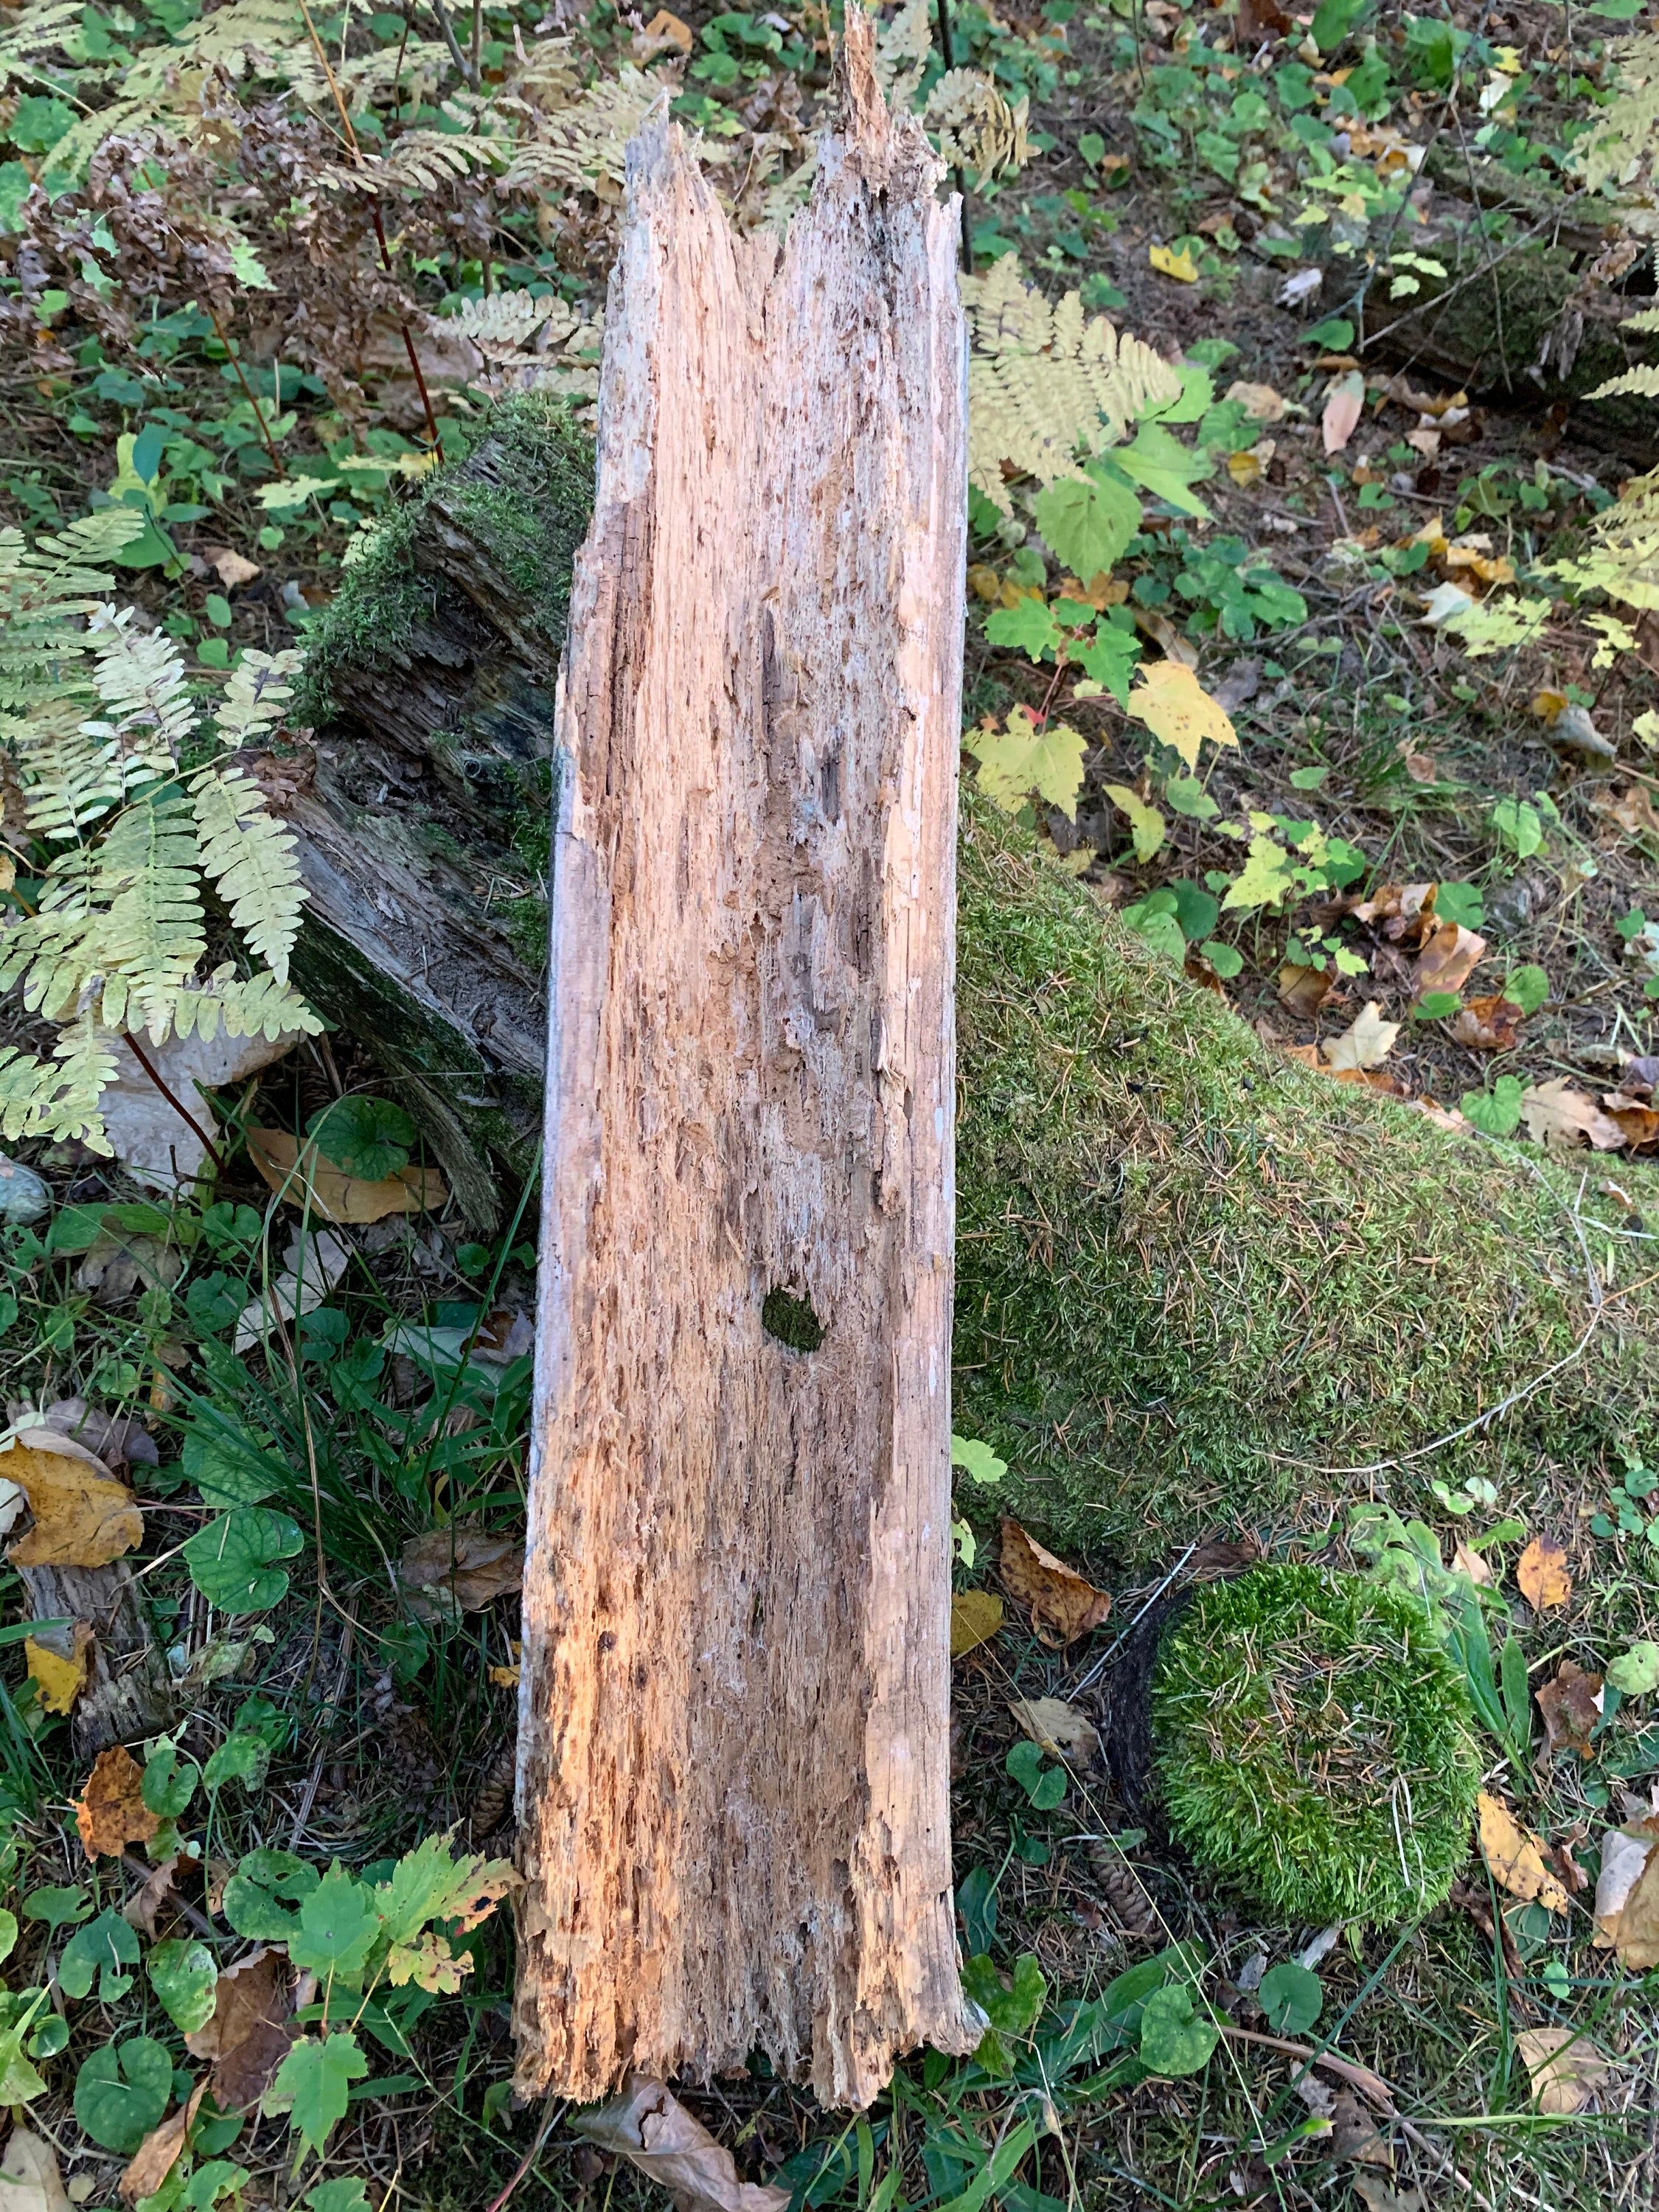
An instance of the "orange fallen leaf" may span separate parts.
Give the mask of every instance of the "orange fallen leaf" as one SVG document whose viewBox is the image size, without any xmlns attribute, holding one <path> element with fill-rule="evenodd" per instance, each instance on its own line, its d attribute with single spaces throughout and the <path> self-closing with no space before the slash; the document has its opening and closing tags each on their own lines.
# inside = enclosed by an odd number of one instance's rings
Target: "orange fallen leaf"
<svg viewBox="0 0 1659 2212">
<path fill-rule="evenodd" d="M 1593 1755 L 1591 1732 L 1601 1717 L 1602 1676 L 1587 1673 L 1571 1660 L 1563 1660 L 1555 1676 L 1535 1692 L 1536 1702 L 1545 1722 L 1549 1751 L 1568 1751 L 1586 1760 Z"/>
<path fill-rule="evenodd" d="M 1659 1141 L 1659 1111 L 1650 1104 L 1619 1093 L 1603 1094 L 1602 1103 L 1610 1119 L 1619 1126 L 1631 1151 L 1644 1150 Z"/>
<path fill-rule="evenodd" d="M 643 35 L 647 41 L 665 42 L 675 46 L 683 53 L 689 56 L 692 50 L 695 37 L 690 27 L 679 17 L 665 9 L 658 11 L 646 26 Z"/>
<path fill-rule="evenodd" d="M 1536 1901 L 1553 1912 L 1566 1909 L 1566 1889 L 1546 1865 L 1540 1838 L 1519 1827 L 1510 1810 L 1502 1801 L 1482 1790 L 1478 1798 L 1478 1826 L 1481 1849 L 1493 1877 L 1502 1887 L 1525 1901 Z"/>
<path fill-rule="evenodd" d="M 1602 1111 L 1593 1099 L 1571 1087 L 1567 1079 L 1562 1078 L 1526 1090 L 1520 1103 L 1529 1137 L 1550 1147 L 1570 1147 L 1586 1143 L 1596 1150 L 1615 1150 L 1624 1145 L 1625 1134 L 1619 1122 Z"/>
<path fill-rule="evenodd" d="M 371 1182 L 350 1176 L 322 1158 L 313 1144 L 306 1146 L 302 1160 L 299 1143 L 289 1133 L 251 1127 L 246 1132 L 249 1160 L 270 1188 L 296 1207 L 306 1206 L 308 1191 L 310 1210 L 322 1219 L 337 1224 L 368 1224 L 398 1213 L 413 1213 L 441 1207 L 447 1200 L 447 1188 L 435 1170 L 405 1167 L 392 1176 Z"/>
<path fill-rule="evenodd" d="M 1565 2027 L 1542 2027 L 1522 2031 L 1516 2036 L 1516 2045 L 1528 2068 L 1534 2105 L 1540 2113 L 1567 2117 L 1592 2109 L 1599 2092 L 1614 2077 L 1615 2069 L 1587 2038 Z"/>
<path fill-rule="evenodd" d="M 1516 1565 L 1516 1578 L 1520 1589 L 1536 1612 L 1567 1604 L 1572 1586 L 1564 1547 L 1553 1537 L 1543 1535 L 1533 1539 L 1524 1550 Z"/>
<path fill-rule="evenodd" d="M 72 1801 L 81 1840 L 89 1859 L 103 1856 L 118 1857 L 129 1842 L 148 1843 L 160 1827 L 160 1820 L 143 1803 L 141 1769 L 125 1746 L 115 1746 L 99 1754 L 79 1800 Z"/>
<path fill-rule="evenodd" d="M 143 1540 L 143 1524 L 132 1492 L 94 1453 L 69 1437 L 45 1429 L 29 1429 L 0 1459 L 0 1476 L 16 1483 L 27 1494 L 35 1525 L 10 1547 L 7 1557 L 18 1565 L 94 1567 L 107 1565 L 136 1547 Z"/>
<path fill-rule="evenodd" d="M 952 1594 L 950 1627 L 950 1655 L 952 1660 L 963 1656 L 999 1633 L 1006 1616 L 1001 1601 L 994 1594 L 981 1589 Z"/>
<path fill-rule="evenodd" d="M 1471 929 L 1454 922 L 1440 921 L 1424 945 L 1415 972 L 1415 985 L 1419 998 L 1431 993 L 1458 993 L 1486 951 L 1486 940 Z"/>
<path fill-rule="evenodd" d="M 28 1674 L 40 1688 L 41 1706 L 46 1711 L 64 1717 L 70 1712 L 86 1682 L 95 1633 L 88 1624 L 76 1621 L 69 1633 L 71 1650 L 66 1654 L 33 1637 L 25 1639 L 24 1654 Z"/>
<path fill-rule="evenodd" d="M 1001 1537 L 999 1572 L 1011 1595 L 1030 1611 L 1033 1629 L 1041 1641 L 1052 1646 L 1066 1644 L 1105 1621 L 1111 1609 L 1111 1598 L 1039 1545 L 1014 1519 L 1005 1516 L 1000 1522 Z"/>
<path fill-rule="evenodd" d="M 1345 449 L 1350 441 L 1364 410 L 1365 386 L 1364 372 L 1354 368 L 1333 383 L 1322 415 L 1322 432 L 1325 453 L 1331 455 Z"/>
<path fill-rule="evenodd" d="M 1512 1049 L 1516 1042 L 1518 1025 L 1524 1018 L 1522 1009 L 1498 993 L 1477 996 L 1461 1007 L 1453 1020 L 1451 1034 L 1455 1042 L 1472 1050 L 1495 1051 Z"/>
</svg>

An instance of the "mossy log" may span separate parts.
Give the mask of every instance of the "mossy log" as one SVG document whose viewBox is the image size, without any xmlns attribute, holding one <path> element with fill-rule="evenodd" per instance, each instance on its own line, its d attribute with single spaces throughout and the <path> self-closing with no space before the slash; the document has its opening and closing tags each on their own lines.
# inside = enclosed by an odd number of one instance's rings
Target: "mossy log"
<svg viewBox="0 0 1659 2212">
<path fill-rule="evenodd" d="M 1646 1287 L 1629 1216 L 1588 1164 L 1440 1129 L 1409 1107 L 1307 1072 L 1270 1053 L 1218 994 L 1200 989 L 1108 916 L 999 814 L 970 799 L 959 848 L 957 1427 L 1002 1449 L 1018 1509 L 1059 1534 L 1133 1563 L 1203 1528 L 1255 1527 L 1308 1514 L 1305 1499 L 1391 1494 L 1403 1505 L 1429 1480 L 1480 1473 L 1549 1495 L 1553 1469 L 1573 1470 L 1651 1436 L 1659 1402 L 1659 1296 Z M 550 404 L 526 398 L 500 410 L 470 460 L 441 474 L 353 571 L 321 626 L 309 673 L 317 769 L 289 806 L 313 892 L 303 972 L 318 1006 L 380 1057 L 480 1224 L 499 1218 L 501 1192 L 532 1158 L 542 1038 L 539 896 L 504 915 L 489 905 L 492 881 L 531 879 L 547 849 L 552 693 L 573 558 L 591 496 L 591 453 Z M 1659 1171 L 1620 1162 L 1616 1182 L 1659 1228 Z M 375 902 L 388 884 L 405 911 L 395 923 Z"/>
</svg>

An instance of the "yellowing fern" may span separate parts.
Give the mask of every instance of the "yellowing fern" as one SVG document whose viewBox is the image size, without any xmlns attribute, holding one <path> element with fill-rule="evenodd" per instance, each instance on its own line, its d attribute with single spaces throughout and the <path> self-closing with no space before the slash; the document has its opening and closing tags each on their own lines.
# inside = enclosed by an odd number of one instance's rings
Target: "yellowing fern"
<svg viewBox="0 0 1659 2212">
<path fill-rule="evenodd" d="M 1001 466 L 1006 462 L 1048 483 L 1083 475 L 1079 456 L 1118 441 L 1133 421 L 1176 400 L 1182 391 L 1180 373 L 1146 343 L 1116 329 L 1103 315 L 1086 320 L 1078 293 L 1070 291 L 1055 307 L 1022 282 L 1012 254 L 999 259 L 984 276 L 964 278 L 962 288 L 974 343 L 969 368 L 969 481 L 1006 514 L 1012 510 Z"/>
<path fill-rule="evenodd" d="M 1574 151 L 1574 159 L 1588 190 L 1597 191 L 1611 185 L 1620 194 L 1640 185 L 1650 173 L 1655 152 L 1659 147 L 1659 33 L 1647 32 L 1622 43 L 1617 52 L 1620 90 Z"/>
</svg>

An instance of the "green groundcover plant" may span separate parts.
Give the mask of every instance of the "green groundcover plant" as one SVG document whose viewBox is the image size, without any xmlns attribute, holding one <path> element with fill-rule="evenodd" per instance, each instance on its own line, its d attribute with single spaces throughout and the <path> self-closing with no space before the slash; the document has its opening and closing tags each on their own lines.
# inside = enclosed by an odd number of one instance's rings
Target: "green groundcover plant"
<svg viewBox="0 0 1659 2212">
<path fill-rule="evenodd" d="M 1443 1900 L 1466 1853 L 1479 1777 L 1468 1697 L 1421 1607 L 1408 1596 L 1317 1566 L 1277 1565 L 1202 1588 L 1163 1645 L 1153 1681 L 1153 1723 L 1165 1808 L 1173 1832 L 1193 1857 L 1291 1922 L 1413 1919 Z"/>
</svg>

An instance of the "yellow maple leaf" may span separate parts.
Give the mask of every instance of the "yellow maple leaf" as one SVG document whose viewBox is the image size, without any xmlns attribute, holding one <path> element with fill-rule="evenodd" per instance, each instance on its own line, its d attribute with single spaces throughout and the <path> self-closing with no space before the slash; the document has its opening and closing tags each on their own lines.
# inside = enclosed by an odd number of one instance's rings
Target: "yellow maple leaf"
<svg viewBox="0 0 1659 2212">
<path fill-rule="evenodd" d="M 1154 243 L 1149 246 L 1149 259 L 1152 269 L 1179 282 L 1189 283 L 1198 282 L 1199 270 L 1188 251 L 1184 248 L 1179 251 Z"/>
<path fill-rule="evenodd" d="M 1228 714 L 1203 689 L 1193 670 L 1174 659 L 1140 665 L 1138 686 L 1128 700 L 1128 711 L 1164 742 L 1173 747 L 1188 769 L 1195 768 L 1201 744 L 1206 738 L 1219 745 L 1237 746 L 1237 735 Z"/>
<path fill-rule="evenodd" d="M 473 1960 L 468 1955 L 455 1956 L 445 1938 L 429 1931 L 419 1935 L 411 1944 L 393 1944 L 388 1952 L 386 1964 L 388 1978 L 394 1986 L 402 1987 L 411 1982 L 435 1994 L 454 1994 L 459 1991 L 464 1976 L 472 1970 Z"/>
<path fill-rule="evenodd" d="M 1006 731 L 977 728 L 966 735 L 963 744 L 978 762 L 978 784 L 1005 811 L 1015 812 L 1032 793 L 1058 807 L 1074 821 L 1088 741 L 1068 726 L 1060 722 L 1040 730 L 1028 708 L 1017 706 L 1007 715 Z"/>
<path fill-rule="evenodd" d="M 72 1652 L 67 1656 L 32 1638 L 25 1639 L 24 1652 L 28 1674 L 40 1688 L 41 1706 L 46 1711 L 64 1717 L 69 1714 L 87 1681 L 94 1631 L 84 1622 L 74 1624 Z"/>
<path fill-rule="evenodd" d="M 1165 817 L 1158 809 L 1143 802 L 1129 787 L 1114 784 L 1103 787 L 1103 793 L 1128 817 L 1136 860 L 1143 863 L 1153 858 L 1164 842 L 1166 829 Z"/>
<path fill-rule="evenodd" d="M 1563 1884 L 1546 1866 L 1540 1838 L 1520 1827 L 1504 1802 L 1483 1790 L 1478 1797 L 1478 1825 L 1480 1844 L 1493 1878 L 1511 1894 L 1530 1902 L 1534 1900 L 1552 1912 L 1565 1911 L 1568 1898 Z"/>
</svg>

